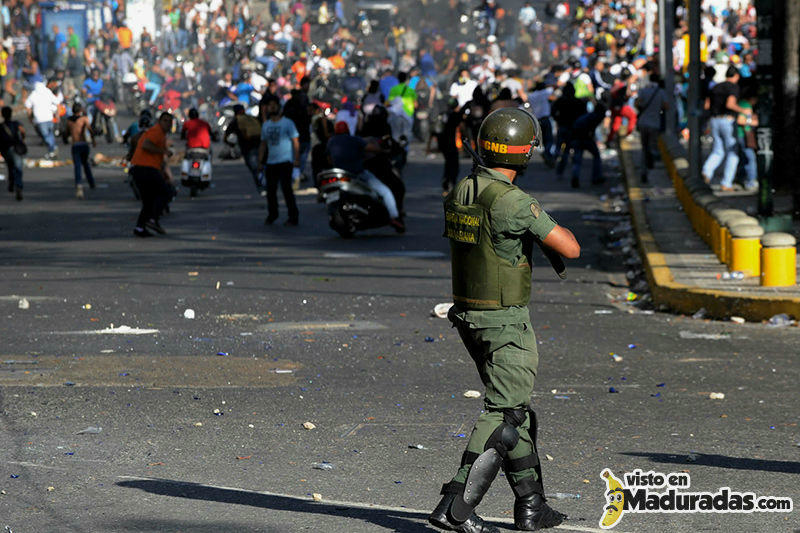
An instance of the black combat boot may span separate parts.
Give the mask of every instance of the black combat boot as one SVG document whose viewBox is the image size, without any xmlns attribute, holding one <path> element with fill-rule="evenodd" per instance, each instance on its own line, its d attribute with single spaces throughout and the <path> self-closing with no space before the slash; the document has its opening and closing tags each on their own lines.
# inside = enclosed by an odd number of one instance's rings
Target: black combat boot
<svg viewBox="0 0 800 533">
<path fill-rule="evenodd" d="M 464 533 L 501 533 L 499 529 L 492 525 L 484 522 L 485 521 L 473 512 L 467 520 L 462 523 L 455 523 L 449 515 L 450 506 L 458 493 L 452 491 L 455 485 L 460 485 L 463 491 L 463 484 L 456 484 L 452 483 L 444 485 L 442 490 L 443 496 L 439 503 L 432 512 L 428 519 L 431 524 L 439 528 L 449 531 L 454 531 Z"/>
<path fill-rule="evenodd" d="M 518 530 L 529 531 L 535 531 L 553 527 L 562 523 L 568 516 L 551 508 L 547 503 L 543 495 L 538 493 L 529 494 L 531 495 L 516 498 L 514 508 L 514 517 L 515 525 Z"/>
</svg>

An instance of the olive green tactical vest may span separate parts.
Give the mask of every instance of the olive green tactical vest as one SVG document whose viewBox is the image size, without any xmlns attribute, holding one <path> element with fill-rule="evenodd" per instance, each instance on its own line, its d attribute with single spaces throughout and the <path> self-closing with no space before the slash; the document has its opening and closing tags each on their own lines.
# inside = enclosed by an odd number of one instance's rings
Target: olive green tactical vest
<svg viewBox="0 0 800 533">
<path fill-rule="evenodd" d="M 452 282 L 454 303 L 466 310 L 494 310 L 514 306 L 526 306 L 529 300 L 531 284 L 531 266 L 527 261 L 515 266 L 497 255 L 492 238 L 490 213 L 493 205 L 501 197 L 515 188 L 512 184 L 494 180 L 478 196 L 473 204 L 463 205 L 455 201 L 455 191 L 444 200 L 445 220 L 444 236 L 450 239 L 451 248 Z M 471 177 L 473 186 L 477 188 L 477 178 Z M 466 182 L 461 186 L 470 186 Z"/>
</svg>

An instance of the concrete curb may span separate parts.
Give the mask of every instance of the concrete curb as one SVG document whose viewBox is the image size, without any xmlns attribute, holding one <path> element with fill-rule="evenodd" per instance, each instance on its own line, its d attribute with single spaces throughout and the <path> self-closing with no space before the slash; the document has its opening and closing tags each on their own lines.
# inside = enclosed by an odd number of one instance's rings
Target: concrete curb
<svg viewBox="0 0 800 533">
<path fill-rule="evenodd" d="M 784 313 L 795 318 L 800 318 L 800 299 L 778 295 L 772 296 L 749 295 L 736 292 L 708 289 L 682 284 L 675 281 L 664 256 L 661 252 L 649 227 L 644 206 L 644 195 L 638 185 L 637 176 L 631 155 L 632 149 L 628 141 L 624 140 L 620 143 L 620 157 L 625 185 L 628 192 L 629 204 L 633 227 L 655 305 L 665 305 L 672 310 L 686 314 L 691 314 L 704 307 L 709 317 L 723 319 L 732 316 L 740 316 L 749 321 L 759 321 L 768 319 L 777 314 Z M 668 172 L 677 172 L 673 160 L 665 161 Z M 670 157 L 669 150 L 662 150 L 662 154 Z"/>
</svg>

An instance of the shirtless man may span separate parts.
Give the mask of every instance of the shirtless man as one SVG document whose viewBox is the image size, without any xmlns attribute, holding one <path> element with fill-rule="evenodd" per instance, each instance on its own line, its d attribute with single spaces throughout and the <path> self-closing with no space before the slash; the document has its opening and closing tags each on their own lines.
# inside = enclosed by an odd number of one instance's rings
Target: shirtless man
<svg viewBox="0 0 800 533">
<path fill-rule="evenodd" d="M 84 198 L 84 192 L 82 182 L 82 176 L 81 167 L 85 172 L 90 188 L 95 189 L 95 183 L 89 161 L 90 148 L 86 140 L 88 135 L 91 138 L 92 146 L 96 146 L 96 143 L 89 120 L 84 111 L 83 106 L 79 103 L 75 103 L 72 108 L 73 114 L 67 119 L 68 136 L 72 146 L 71 150 L 74 169 L 76 192 L 76 197 L 80 199 Z"/>
</svg>

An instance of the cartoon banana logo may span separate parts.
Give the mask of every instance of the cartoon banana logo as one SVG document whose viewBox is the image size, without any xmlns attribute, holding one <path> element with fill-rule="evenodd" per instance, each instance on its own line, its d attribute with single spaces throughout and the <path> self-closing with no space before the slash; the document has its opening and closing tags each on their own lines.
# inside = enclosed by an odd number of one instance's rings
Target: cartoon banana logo
<svg viewBox="0 0 800 533">
<path fill-rule="evenodd" d="M 625 502 L 624 490 L 621 481 L 615 477 L 609 469 L 604 469 L 600 477 L 605 480 L 607 484 L 606 496 L 608 504 L 604 508 L 604 513 L 599 524 L 602 529 L 610 529 L 616 525 L 624 513 L 624 500 Z"/>
</svg>

